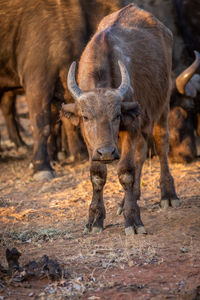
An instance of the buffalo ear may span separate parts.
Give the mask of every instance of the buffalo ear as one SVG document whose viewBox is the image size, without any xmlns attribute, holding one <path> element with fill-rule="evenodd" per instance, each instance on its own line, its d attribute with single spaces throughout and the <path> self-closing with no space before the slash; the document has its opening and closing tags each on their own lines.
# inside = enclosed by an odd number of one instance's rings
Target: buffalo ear
<svg viewBox="0 0 200 300">
<path fill-rule="evenodd" d="M 121 105 L 121 116 L 120 129 L 123 130 L 134 133 L 135 131 L 139 125 L 139 123 L 134 121 L 141 113 L 140 107 L 138 103 L 136 102 L 122 102 Z"/>
<path fill-rule="evenodd" d="M 76 103 L 71 103 L 67 104 L 63 104 L 61 109 L 60 116 L 61 114 L 61 118 L 65 117 L 69 119 L 74 126 L 78 126 L 79 124 L 79 118 L 78 107 Z"/>
<path fill-rule="evenodd" d="M 185 95 L 192 98 L 195 98 L 197 94 L 197 90 L 194 85 L 190 82 L 189 81 L 185 88 Z"/>
<path fill-rule="evenodd" d="M 121 109 L 122 115 L 126 115 L 135 119 L 137 116 L 141 114 L 141 110 L 138 102 L 122 102 L 121 105 Z"/>
</svg>

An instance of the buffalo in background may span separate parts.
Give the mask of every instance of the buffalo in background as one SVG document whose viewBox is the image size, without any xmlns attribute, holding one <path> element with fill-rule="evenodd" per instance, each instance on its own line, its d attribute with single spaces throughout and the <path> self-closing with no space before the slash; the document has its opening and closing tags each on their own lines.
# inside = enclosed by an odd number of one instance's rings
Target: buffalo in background
<svg viewBox="0 0 200 300">
<path fill-rule="evenodd" d="M 198 68 L 200 64 L 200 54 L 195 50 L 195 61 L 176 78 L 175 82 L 175 86 L 172 93 L 170 104 L 169 124 L 170 136 L 170 141 L 169 156 L 173 162 L 178 162 L 185 163 L 193 161 L 197 157 L 196 135 L 200 135 L 200 123 L 198 119 L 198 115 L 200 114 L 200 104 L 199 100 L 200 84 L 200 76 L 195 73 Z"/>
<path fill-rule="evenodd" d="M 197 155 L 197 145 L 196 147 L 197 136 L 200 136 L 200 74 L 199 76 L 200 55 L 195 50 L 200 51 L 200 33 L 199 35 L 200 21 L 199 15 L 200 9 L 200 1 L 180 0 L 174 0 L 174 3 L 176 11 L 176 21 L 179 29 L 184 41 L 185 48 L 184 55 L 191 64 L 192 65 L 188 68 L 180 66 L 175 74 L 177 77 L 176 82 L 176 89 L 173 90 L 171 101 L 171 110 L 169 119 L 170 133 L 170 156 L 174 162 L 191 162 Z M 192 63 L 194 50 L 196 59 L 194 63 Z M 180 73 L 180 68 L 185 69 L 181 74 L 177 76 L 178 73 Z"/>
<path fill-rule="evenodd" d="M 200 2 L 197 0 L 174 0 L 177 16 L 177 22 L 185 43 L 185 45 L 191 57 L 193 56 L 193 51 L 196 50 L 200 52 L 200 36 L 199 32 L 200 24 L 200 19 L 199 15 L 200 9 Z"/>
<path fill-rule="evenodd" d="M 153 1 L 149 0 L 143 1 L 139 0 L 135 0 L 138 6 L 152 13 L 168 27 L 172 31 L 174 36 L 173 57 L 173 70 L 175 78 L 179 78 L 183 82 L 183 76 L 179 75 L 180 73 L 185 74 L 183 70 L 188 70 L 188 65 L 192 65 L 194 58 L 194 50 L 200 51 L 200 34 L 199 36 L 200 21 L 199 17 L 200 5 L 200 1 L 180 0 L 164 0 L 155 0 Z M 199 89 L 199 68 L 198 63 L 199 59 L 197 59 L 195 67 L 189 77 L 187 77 L 183 85 L 193 87 L 193 94 L 188 95 L 187 88 L 185 92 L 180 93 L 176 87 L 176 80 L 174 80 L 174 87 L 172 93 L 170 106 L 171 110 L 169 117 L 170 141 L 170 157 L 173 162 L 190 162 L 196 158 L 197 152 L 196 142 L 197 136 L 200 136 L 200 95 L 198 91 Z M 150 139 L 150 145 L 154 153 L 153 141 Z M 195 73 L 196 75 L 192 77 Z"/>
<path fill-rule="evenodd" d="M 33 132 L 34 143 L 33 160 L 33 167 L 36 179 L 51 178 L 54 176 L 47 150 L 47 141 L 50 134 L 51 114 L 51 105 L 54 101 L 58 105 L 65 101 L 70 101 L 65 88 L 66 73 L 72 57 L 78 59 L 80 52 L 84 46 L 84 40 L 86 33 L 82 11 L 78 0 L 61 2 L 52 0 L 48 1 L 33 1 L 23 0 L 7 1 L 1 0 L 0 3 L 0 76 L 0 95 L 12 89 L 23 88 L 28 102 L 31 124 Z"/>
<path fill-rule="evenodd" d="M 92 7 L 97 9 L 91 20 L 87 17 L 93 13 L 90 11 L 91 7 L 86 1 L 73 0 L 58 1 L 52 0 L 48 1 L 20 0 L 0 0 L 0 28 L 0 95 L 2 96 L 6 91 L 22 88 L 24 89 L 29 109 L 34 141 L 33 162 L 34 177 L 37 179 L 46 179 L 51 178 L 55 175 L 51 166 L 47 148 L 47 141 L 49 137 L 51 129 L 51 104 L 53 103 L 59 108 L 62 102 L 70 103 L 72 100 L 67 89 L 66 82 L 66 75 L 71 61 L 78 60 L 83 49 L 92 31 L 94 31 L 102 16 L 120 8 L 124 5 L 124 1 L 112 1 L 112 4 L 101 1 L 93 1 Z M 76 131 L 68 121 L 67 125 L 67 138 L 71 154 L 80 151 L 81 145 L 77 134 L 72 135 L 71 132 Z"/>
</svg>

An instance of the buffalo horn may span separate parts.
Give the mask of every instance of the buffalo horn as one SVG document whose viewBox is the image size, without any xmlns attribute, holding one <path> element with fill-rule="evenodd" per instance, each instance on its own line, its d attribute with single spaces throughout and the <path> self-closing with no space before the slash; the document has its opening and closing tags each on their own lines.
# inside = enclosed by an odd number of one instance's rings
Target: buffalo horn
<svg viewBox="0 0 200 300">
<path fill-rule="evenodd" d="M 193 63 L 185 70 L 176 78 L 176 87 L 178 91 L 180 94 L 184 94 L 185 88 L 187 84 L 196 71 L 200 63 L 200 54 L 196 51 L 194 51 L 195 55 L 195 59 Z"/>
<path fill-rule="evenodd" d="M 117 88 L 117 92 L 121 95 L 119 96 L 123 99 L 130 86 L 130 78 L 127 70 L 124 64 L 119 60 L 118 62 L 121 74 L 122 79 L 121 82 L 121 83 L 118 89 Z"/>
<path fill-rule="evenodd" d="M 71 65 L 69 70 L 67 80 L 68 88 L 71 94 L 74 98 L 76 100 L 78 100 L 82 93 L 81 89 L 78 86 L 76 82 L 75 77 L 76 62 L 74 61 Z"/>
</svg>

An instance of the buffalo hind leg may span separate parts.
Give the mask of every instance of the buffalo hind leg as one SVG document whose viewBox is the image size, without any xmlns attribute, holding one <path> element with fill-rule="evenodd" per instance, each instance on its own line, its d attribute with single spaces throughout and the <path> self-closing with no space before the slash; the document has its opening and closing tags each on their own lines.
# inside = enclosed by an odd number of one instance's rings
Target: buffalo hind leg
<svg viewBox="0 0 200 300">
<path fill-rule="evenodd" d="M 133 155 L 133 141 L 131 137 L 128 132 L 120 133 L 121 142 L 122 146 L 121 153 L 121 157 L 118 166 L 118 175 L 120 183 L 123 188 L 125 193 L 123 201 L 122 200 L 123 206 L 123 213 L 125 220 L 125 232 L 127 235 L 137 233 L 146 233 L 145 229 L 140 216 L 140 209 L 138 205 L 137 206 L 137 201 L 133 190 L 135 178 L 135 171 Z"/>
<path fill-rule="evenodd" d="M 9 137 L 10 139 L 15 145 L 17 149 L 21 147 L 26 147 L 26 145 L 19 133 L 19 126 L 16 120 L 16 91 L 8 91 L 3 94 L 1 100 L 0 100 L 2 112 L 5 118 L 6 123 Z"/>
<path fill-rule="evenodd" d="M 174 207 L 178 207 L 179 205 L 179 201 L 175 190 L 174 181 L 169 169 L 168 160 L 168 147 L 169 149 L 168 143 L 169 139 L 168 128 L 168 116 L 167 111 L 165 111 L 158 122 L 154 125 L 154 129 L 153 132 L 155 143 L 156 151 L 159 157 L 160 163 L 160 182 L 161 196 L 161 200 L 160 202 L 161 208 L 166 209 L 170 206 Z"/>
<path fill-rule="evenodd" d="M 48 154 L 51 162 L 54 162 L 58 160 L 58 152 L 61 151 L 61 123 L 59 119 L 59 112 L 58 108 L 54 105 L 51 105 L 51 127 L 50 134 L 48 138 L 47 144 Z"/>
<path fill-rule="evenodd" d="M 136 147 L 134 158 L 135 162 L 135 181 L 133 189 L 136 199 L 137 200 L 141 199 L 140 198 L 141 190 L 140 192 L 141 186 L 141 178 L 142 168 L 144 163 L 146 159 L 147 153 L 147 139 L 146 135 L 141 134 L 138 138 L 137 142 Z"/>
<path fill-rule="evenodd" d="M 79 161 L 86 157 L 87 156 L 85 146 L 82 141 L 80 136 L 79 135 L 79 129 L 78 127 L 73 125 L 67 118 L 63 118 L 62 120 L 64 129 L 68 144 L 69 154 L 70 155 L 67 160 L 69 162 L 74 162 Z"/>
<path fill-rule="evenodd" d="M 103 201 L 103 189 L 106 182 L 107 172 L 107 170 L 106 165 L 96 162 L 91 162 L 90 173 L 91 180 L 93 188 L 93 192 L 92 201 L 89 208 L 89 215 L 88 222 L 85 227 L 84 233 L 87 233 L 91 231 L 94 232 L 101 232 L 103 229 L 103 224 L 106 214 L 106 213 Z"/>
<path fill-rule="evenodd" d="M 26 92 L 26 96 L 28 101 L 30 115 L 30 119 L 33 132 L 34 144 L 33 158 L 33 162 L 34 180 L 47 180 L 51 179 L 56 176 L 50 164 L 50 161 L 47 148 L 47 141 L 50 134 L 51 113 L 51 109 L 52 89 L 49 87 L 48 91 L 44 89 L 43 91 L 38 85 L 31 84 L 27 84 Z"/>
</svg>

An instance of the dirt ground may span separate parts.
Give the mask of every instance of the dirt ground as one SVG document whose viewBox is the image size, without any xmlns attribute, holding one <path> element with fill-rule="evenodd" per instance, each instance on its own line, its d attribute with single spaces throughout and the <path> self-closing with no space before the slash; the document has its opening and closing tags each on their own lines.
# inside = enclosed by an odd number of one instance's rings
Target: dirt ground
<svg viewBox="0 0 200 300">
<path fill-rule="evenodd" d="M 0 299 L 87 299 L 91 300 L 100 299 L 114 299 L 118 300 L 141 299 L 200 299 L 200 158 L 188 165 L 176 164 L 170 164 L 171 170 L 174 177 L 178 196 L 181 201 L 181 207 L 174 209 L 170 208 L 166 211 L 162 211 L 159 206 L 159 163 L 157 158 L 146 160 L 144 167 L 142 181 L 142 195 L 139 204 L 141 208 L 141 217 L 149 234 L 130 237 L 125 237 L 123 217 L 116 214 L 118 205 L 123 196 L 122 188 L 118 182 L 115 165 L 108 165 L 108 177 L 104 192 L 104 198 L 107 214 L 105 222 L 105 230 L 99 234 L 84 235 L 83 230 L 87 220 L 89 206 L 91 199 L 92 189 L 89 178 L 89 165 L 86 161 L 75 165 L 59 164 L 54 166 L 58 176 L 53 180 L 48 182 L 36 182 L 32 180 L 30 166 L 32 150 L 25 152 L 16 152 L 7 139 L 4 122 L 0 116 L 0 129 L 3 134 L 2 141 L 2 150 L 0 161 L 0 264 L 7 269 L 5 253 L 7 248 L 17 248 L 22 254 L 19 260 L 21 267 L 32 260 L 38 260 L 44 254 L 57 261 L 68 274 L 55 282 L 48 278 L 18 282 L 13 280 L 0 281 Z M 31 136 L 25 136 L 26 141 L 31 145 Z"/>
</svg>

